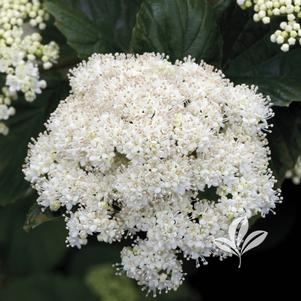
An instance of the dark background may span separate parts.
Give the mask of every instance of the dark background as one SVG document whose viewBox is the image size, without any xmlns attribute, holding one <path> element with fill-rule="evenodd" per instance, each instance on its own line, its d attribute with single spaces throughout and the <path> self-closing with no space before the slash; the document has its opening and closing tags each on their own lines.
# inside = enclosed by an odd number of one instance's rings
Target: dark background
<svg viewBox="0 0 301 301">
<path fill-rule="evenodd" d="M 208 265 L 200 267 L 197 273 L 189 277 L 189 281 L 195 289 L 199 291 L 201 295 L 201 300 L 207 301 L 216 300 L 244 300 L 248 299 L 257 300 L 296 300 L 300 294 L 300 278 L 299 274 L 300 258 L 300 249 L 297 242 L 297 237 L 300 237 L 300 197 L 301 187 L 293 185 L 290 181 L 286 181 L 282 188 L 283 202 L 277 206 L 275 215 L 270 214 L 264 219 L 258 220 L 249 231 L 256 230 L 265 230 L 269 233 L 266 239 L 261 245 L 250 251 L 242 256 L 242 266 L 238 270 L 238 258 L 234 257 L 227 259 L 222 263 L 217 259 L 210 259 Z"/>
</svg>

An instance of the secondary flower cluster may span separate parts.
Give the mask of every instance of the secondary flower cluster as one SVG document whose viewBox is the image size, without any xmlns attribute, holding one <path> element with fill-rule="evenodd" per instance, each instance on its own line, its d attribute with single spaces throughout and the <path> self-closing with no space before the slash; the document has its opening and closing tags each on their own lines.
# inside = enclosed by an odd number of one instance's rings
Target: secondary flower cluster
<svg viewBox="0 0 301 301">
<path fill-rule="evenodd" d="M 38 31 L 45 29 L 47 21 L 49 17 L 43 8 L 39 0 L 0 0 L 0 76 L 3 75 L 4 79 L 4 86 L 0 89 L 0 134 L 8 134 L 8 128 L 1 120 L 6 120 L 15 113 L 15 109 L 11 105 L 12 101 L 16 99 L 19 91 L 23 93 L 26 101 L 33 101 L 36 97 L 46 86 L 45 80 L 40 80 L 39 71 L 39 64 L 45 69 L 51 68 L 58 58 L 58 46 L 54 41 L 47 44 L 42 44 L 42 37 Z"/>
<path fill-rule="evenodd" d="M 210 255 L 226 257 L 214 244 L 214 238 L 225 236 L 232 220 L 241 215 L 249 217 L 258 214 L 266 215 L 279 199 L 279 192 L 273 189 L 275 181 L 268 167 L 269 152 L 265 132 L 268 128 L 267 119 L 273 116 L 268 100 L 256 92 L 256 88 L 243 85 L 235 86 L 226 79 L 221 72 L 203 63 L 197 64 L 190 57 L 172 64 L 162 55 L 150 53 L 136 56 L 121 54 L 95 55 L 71 71 L 70 81 L 72 92 L 52 115 L 46 126 L 47 130 L 31 144 L 24 171 L 26 178 L 39 193 L 38 203 L 43 207 L 63 211 L 69 233 L 67 239 L 68 245 L 80 247 L 87 244 L 88 236 L 97 235 L 98 240 L 110 243 L 130 236 L 133 240 L 132 245 L 123 249 L 119 269 L 151 291 L 166 291 L 177 288 L 183 281 L 182 259 L 203 260 Z"/>
<path fill-rule="evenodd" d="M 255 22 L 262 21 L 265 25 L 271 22 L 271 18 L 275 17 L 280 16 L 286 17 L 287 21 L 280 22 L 280 28 L 272 34 L 270 38 L 272 42 L 281 45 L 281 50 L 285 52 L 289 51 L 290 47 L 297 43 L 301 43 L 301 29 L 300 25 L 301 11 L 301 0 L 237 0 L 238 5 L 245 9 L 253 7 L 254 12 L 253 18 Z"/>
<path fill-rule="evenodd" d="M 290 170 L 287 171 L 285 177 L 289 179 L 292 179 L 292 181 L 295 185 L 299 185 L 301 182 L 301 157 L 298 157 L 294 167 Z"/>
</svg>

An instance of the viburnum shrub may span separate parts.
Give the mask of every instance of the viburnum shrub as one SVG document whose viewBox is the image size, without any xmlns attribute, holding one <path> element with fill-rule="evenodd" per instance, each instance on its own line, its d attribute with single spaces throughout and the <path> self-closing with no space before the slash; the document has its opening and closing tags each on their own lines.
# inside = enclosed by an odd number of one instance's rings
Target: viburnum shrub
<svg viewBox="0 0 301 301">
<path fill-rule="evenodd" d="M 182 269 L 182 259 L 202 260 L 205 264 L 207 256 L 227 257 L 214 243 L 214 238 L 225 236 L 229 225 L 234 218 L 241 216 L 265 215 L 274 208 L 280 198 L 279 191 L 274 189 L 275 180 L 268 166 L 270 152 L 267 145 L 268 119 L 273 116 L 269 99 L 258 93 L 256 88 L 231 83 L 220 71 L 202 62 L 198 65 L 190 56 L 173 64 L 163 54 L 146 53 L 142 55 L 110 54 L 95 54 L 70 72 L 71 91 L 69 96 L 61 102 L 46 124 L 46 131 L 32 142 L 24 169 L 25 177 L 39 193 L 38 204 L 53 211 L 63 212 L 68 232 L 67 245 L 79 247 L 88 243 L 88 236 L 96 235 L 98 240 L 109 243 L 132 237 L 132 244 L 122 250 L 119 268 L 151 292 L 176 290 L 183 281 L 185 274 Z"/>
</svg>

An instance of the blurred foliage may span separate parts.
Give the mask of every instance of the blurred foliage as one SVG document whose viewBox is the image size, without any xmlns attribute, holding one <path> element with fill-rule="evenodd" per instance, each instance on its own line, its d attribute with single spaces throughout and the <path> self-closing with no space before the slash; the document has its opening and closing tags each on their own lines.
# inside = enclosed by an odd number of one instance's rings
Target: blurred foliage
<svg viewBox="0 0 301 301">
<path fill-rule="evenodd" d="M 134 284 L 130 279 L 125 276 L 117 276 L 114 268 L 110 265 L 101 265 L 95 266 L 91 269 L 89 271 L 85 278 L 85 282 L 94 294 L 102 301 L 121 301 L 125 300 L 130 301 L 139 301 L 139 294 L 137 289 Z"/>
<path fill-rule="evenodd" d="M 269 143 L 272 153 L 271 167 L 275 176 L 281 184 L 284 179 L 286 171 L 292 169 L 301 153 L 301 108 L 300 104 L 294 103 L 288 108 L 275 108 L 275 116 L 272 121 L 273 125 L 272 132 L 269 136 Z"/>
<path fill-rule="evenodd" d="M 115 263 L 120 261 L 120 256 L 121 246 L 116 244 L 109 245 L 104 243 L 97 242 L 97 245 L 89 245 L 84 248 L 79 252 L 76 252 L 72 258 L 68 267 L 68 272 L 73 275 L 83 276 L 94 266 L 96 266 L 102 263 Z"/>
<path fill-rule="evenodd" d="M 40 274 L 21 279 L 16 279 L 9 283 L 7 287 L 0 292 L 0 300 L 11 301 L 20 301 L 18 300 L 27 301 L 63 301 L 67 300 L 78 301 L 96 301 L 96 299 L 79 279 L 64 277 L 60 275 L 50 274 L 44 275 Z"/>
<path fill-rule="evenodd" d="M 49 271 L 62 260 L 67 251 L 65 243 L 66 231 L 63 222 L 46 223 L 28 233 L 23 230 L 23 226 L 26 213 L 30 205 L 34 200 L 31 195 L 20 202 L 6 208 L 0 208 L 0 250 L 1 272 L 5 273 L 6 277 L 24 276 L 32 274 L 41 273 Z"/>
<path fill-rule="evenodd" d="M 151 291 L 147 297 L 146 292 L 142 292 L 140 288 L 138 288 L 135 282 L 123 275 L 116 275 L 116 270 L 111 265 L 105 264 L 97 265 L 90 269 L 85 277 L 85 281 L 87 285 L 95 295 L 102 301 L 143 301 L 154 300 Z M 185 284 L 183 284 L 178 290 L 177 292 L 172 291 L 167 294 L 163 293 L 158 295 L 155 300 L 164 301 L 200 301 L 200 296 L 196 292 Z"/>
</svg>

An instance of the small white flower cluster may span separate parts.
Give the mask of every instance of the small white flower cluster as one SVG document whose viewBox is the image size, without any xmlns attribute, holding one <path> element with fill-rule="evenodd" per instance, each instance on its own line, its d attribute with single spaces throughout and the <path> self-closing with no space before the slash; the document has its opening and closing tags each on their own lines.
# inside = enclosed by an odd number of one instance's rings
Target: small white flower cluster
<svg viewBox="0 0 301 301">
<path fill-rule="evenodd" d="M 298 42 L 301 44 L 301 28 L 300 24 L 301 14 L 301 0 L 237 0 L 237 4 L 244 9 L 250 8 L 252 7 L 254 11 L 253 19 L 256 23 L 260 21 L 266 24 L 270 23 L 271 18 L 279 16 L 285 16 L 287 20 L 280 23 L 280 28 L 273 33 L 270 38 L 271 42 L 281 45 L 281 50 L 285 52 L 289 51 L 290 47 L 294 45 Z"/>
<path fill-rule="evenodd" d="M 295 185 L 299 185 L 301 182 L 301 157 L 298 157 L 294 167 L 286 172 L 285 176 L 287 179 L 291 179 L 292 181 Z"/>
<path fill-rule="evenodd" d="M 46 80 L 40 80 L 39 71 L 39 64 L 45 69 L 49 69 L 57 61 L 59 51 L 58 46 L 54 41 L 47 44 L 42 44 L 42 37 L 38 31 L 45 29 L 49 16 L 42 6 L 39 0 L 0 0 L 0 75 L 2 74 L 4 78 L 4 87 L 0 90 L 0 134 L 8 135 L 8 128 L 1 120 L 6 120 L 15 113 L 15 109 L 10 107 L 13 100 L 15 100 L 19 91 L 23 93 L 26 100 L 30 102 L 36 99 L 36 94 L 42 93 L 40 91 L 46 87 Z"/>
<path fill-rule="evenodd" d="M 264 215 L 274 208 L 280 192 L 274 189 L 275 180 L 268 168 L 269 151 L 265 133 L 268 128 L 267 119 L 273 115 L 268 100 L 256 92 L 256 88 L 243 85 L 234 86 L 221 72 L 203 63 L 197 64 L 190 57 L 172 64 L 163 55 L 147 53 L 142 55 L 111 54 L 103 55 L 96 54 L 71 72 L 70 81 L 73 92 L 59 106 L 46 125 L 47 130 L 31 144 L 24 171 L 26 178 L 39 193 L 38 204 L 51 210 L 64 210 L 68 232 L 68 245 L 80 247 L 86 244 L 89 235 L 97 235 L 98 240 L 110 243 L 129 237 L 133 238 L 133 246 L 122 249 L 120 269 L 152 292 L 175 289 L 182 283 L 184 277 L 181 258 L 200 260 L 211 255 L 225 257 L 214 243 L 214 238 L 224 236 L 232 220 L 241 215 L 249 217 L 258 214 Z M 208 196 L 209 190 L 215 196 L 216 200 Z"/>
</svg>

